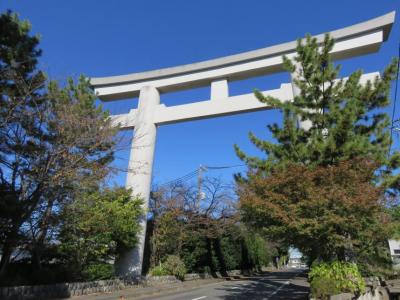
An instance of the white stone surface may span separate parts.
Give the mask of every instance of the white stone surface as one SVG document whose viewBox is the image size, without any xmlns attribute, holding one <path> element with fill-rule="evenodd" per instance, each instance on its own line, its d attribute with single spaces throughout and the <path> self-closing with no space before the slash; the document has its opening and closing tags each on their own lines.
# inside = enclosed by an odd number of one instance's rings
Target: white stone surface
<svg viewBox="0 0 400 300">
<path fill-rule="evenodd" d="M 139 237 L 138 247 L 130 250 L 120 256 L 116 263 L 116 270 L 119 275 L 124 276 L 141 275 L 145 238 L 147 219 L 147 214 L 149 201 L 151 182 L 154 154 L 156 139 L 156 126 L 154 122 L 154 115 L 155 109 L 161 100 L 158 92 L 154 87 L 146 86 L 141 89 L 139 99 L 139 105 L 135 115 L 136 119 L 135 131 L 131 147 L 126 183 L 126 188 L 132 189 L 133 197 L 138 196 L 142 198 L 144 202 L 142 206 L 144 214 L 140 222 L 142 228 Z"/>
<path fill-rule="evenodd" d="M 289 57 L 294 55 L 297 41 L 282 44 L 234 55 L 202 62 L 157 70 L 125 75 L 91 79 L 91 83 L 101 99 L 105 101 L 135 97 L 143 86 L 153 86 L 161 92 L 167 92 L 205 86 L 211 82 L 222 78 L 231 81 L 283 71 L 282 57 L 283 53 Z M 338 30 L 329 33 L 336 39 L 336 43 L 331 53 L 333 59 L 336 60 L 358 56 L 378 51 L 381 43 L 387 39 L 394 21 L 395 11 L 374 19 Z M 314 36 L 320 44 L 323 40 L 324 34 Z"/>
<path fill-rule="evenodd" d="M 272 108 L 258 101 L 253 93 L 224 98 L 227 93 L 223 92 L 221 96 L 214 95 L 215 101 L 210 100 L 197 102 L 181 105 L 171 106 L 167 106 L 160 104 L 156 106 L 153 118 L 156 125 L 162 125 L 195 120 L 236 114 L 269 109 Z M 262 92 L 263 94 L 278 98 L 282 101 L 292 101 L 293 97 L 293 93 L 299 93 L 298 88 L 289 83 L 284 83 L 277 89 Z M 128 114 L 124 114 L 112 116 L 113 122 L 115 125 L 119 124 L 122 129 L 134 128 L 137 121 L 137 109 L 132 109 Z M 378 76 L 379 78 L 379 72 L 373 72 L 362 75 L 360 79 L 360 84 L 365 84 L 368 80 L 373 81 Z M 347 77 L 342 80 L 346 81 Z"/>
<path fill-rule="evenodd" d="M 152 86 L 156 88 L 161 92 L 170 92 L 205 86 L 211 81 L 217 78 L 224 77 L 231 81 L 279 72 L 283 71 L 283 62 L 281 54 L 273 57 L 264 58 L 254 61 L 241 63 L 224 67 L 193 73 L 158 79 L 153 79 L 148 81 L 95 87 L 95 90 L 101 100 L 114 100 L 135 97 L 143 86 Z M 351 54 L 356 56 L 378 51 L 381 42 L 383 41 L 383 31 L 378 31 L 362 36 L 336 43 L 331 52 L 334 58 L 346 58 Z M 286 55 L 290 58 L 294 56 L 294 52 Z"/>
<path fill-rule="evenodd" d="M 211 100 L 227 99 L 229 97 L 228 84 L 227 80 L 225 79 L 219 79 L 221 80 L 216 80 L 212 82 L 211 83 L 211 97 L 210 95 Z"/>
</svg>

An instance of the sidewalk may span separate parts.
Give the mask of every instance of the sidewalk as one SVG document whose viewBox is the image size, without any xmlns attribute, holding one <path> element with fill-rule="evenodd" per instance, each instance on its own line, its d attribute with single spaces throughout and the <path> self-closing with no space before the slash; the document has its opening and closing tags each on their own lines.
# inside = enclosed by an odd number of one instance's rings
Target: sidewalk
<svg viewBox="0 0 400 300">
<path fill-rule="evenodd" d="M 143 299 L 149 296 L 153 296 L 159 293 L 163 293 L 163 295 L 181 290 L 189 290 L 197 288 L 205 285 L 217 283 L 226 280 L 219 278 L 213 278 L 211 279 L 204 279 L 189 281 L 174 283 L 157 284 L 157 285 L 143 287 L 143 286 L 128 287 L 128 288 L 118 291 L 110 293 L 99 293 L 87 295 L 64 298 L 62 299 L 85 300 L 102 300 Z"/>
</svg>

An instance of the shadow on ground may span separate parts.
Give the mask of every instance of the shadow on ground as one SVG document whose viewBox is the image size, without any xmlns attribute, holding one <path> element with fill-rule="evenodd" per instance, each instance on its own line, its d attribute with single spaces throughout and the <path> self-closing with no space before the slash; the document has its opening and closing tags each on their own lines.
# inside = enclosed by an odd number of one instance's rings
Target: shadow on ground
<svg viewBox="0 0 400 300">
<path fill-rule="evenodd" d="M 295 273 L 285 272 L 285 275 L 289 277 L 294 277 L 289 284 L 284 284 L 288 282 L 287 279 L 283 278 L 279 272 L 274 274 L 268 273 L 259 274 L 245 278 L 250 281 L 246 284 L 235 287 L 231 285 L 224 285 L 217 289 L 228 293 L 229 295 L 220 296 L 221 299 L 228 300 L 236 300 L 240 299 L 251 300 L 263 299 L 274 300 L 308 299 L 309 287 L 307 280 L 307 273 Z M 264 277 L 268 274 L 268 278 Z"/>
</svg>

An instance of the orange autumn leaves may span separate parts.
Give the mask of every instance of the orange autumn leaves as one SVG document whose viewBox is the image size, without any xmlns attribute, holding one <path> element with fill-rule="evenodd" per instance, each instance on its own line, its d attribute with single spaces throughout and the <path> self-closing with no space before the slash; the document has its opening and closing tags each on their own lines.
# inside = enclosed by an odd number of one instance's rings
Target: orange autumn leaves
<svg viewBox="0 0 400 300">
<path fill-rule="evenodd" d="M 365 159 L 354 159 L 356 160 L 343 161 L 331 166 L 322 166 L 311 168 L 296 164 L 292 164 L 285 168 L 277 169 L 273 171 L 267 176 L 252 174 L 249 181 L 239 184 L 240 206 L 244 219 L 257 227 L 263 228 L 270 236 L 278 238 L 289 244 L 294 245 L 306 252 L 312 251 L 317 246 L 321 257 L 332 258 L 338 258 L 346 252 L 355 250 L 366 239 L 385 236 L 385 219 L 383 201 L 383 189 L 373 183 L 376 164 Z"/>
</svg>

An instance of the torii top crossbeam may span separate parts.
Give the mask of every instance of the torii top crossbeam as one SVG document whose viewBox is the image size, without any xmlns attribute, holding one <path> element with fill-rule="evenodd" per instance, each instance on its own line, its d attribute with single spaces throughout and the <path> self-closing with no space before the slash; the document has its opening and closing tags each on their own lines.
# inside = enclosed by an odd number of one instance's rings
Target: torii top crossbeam
<svg viewBox="0 0 400 300">
<path fill-rule="evenodd" d="M 133 128 L 135 132 L 132 144 L 126 182 L 126 187 L 132 189 L 134 194 L 140 195 L 144 201 L 143 207 L 145 211 L 148 207 L 157 126 L 166 124 L 239 113 L 268 109 L 267 105 L 258 101 L 253 94 L 248 94 L 230 97 L 228 90 L 228 82 L 283 71 L 283 62 L 282 55 L 294 58 L 297 41 L 286 43 L 226 57 L 181 66 L 125 75 L 91 79 L 91 84 L 100 99 L 104 101 L 133 98 L 139 95 L 139 104 L 137 109 L 133 109 L 127 114 L 112 116 L 113 122 L 120 125 L 120 129 Z M 331 32 L 330 35 L 337 40 L 331 54 L 334 60 L 354 57 L 378 51 L 382 43 L 387 40 L 394 21 L 395 11 L 380 17 L 361 23 Z M 125 276 L 140 275 L 142 264 L 146 227 L 146 218 L 142 218 L 141 223 L 142 229 L 140 234 L 138 247 L 127 252 L 116 260 L 116 269 L 119 275 Z M 168 107 L 160 103 L 160 93 L 196 88 L 211 85 L 211 91 L 210 100 Z M 262 92 L 266 95 L 271 95 L 283 101 L 291 101 L 299 92 L 298 88 L 292 83 L 284 83 L 278 89 Z M 361 83 L 374 78 L 378 73 L 363 74 Z M 314 36 L 320 44 L 323 40 L 324 34 Z M 307 129 L 307 121 L 301 121 L 300 126 Z M 291 73 L 292 77 L 298 76 Z"/>
<path fill-rule="evenodd" d="M 141 87 L 148 85 L 156 88 L 161 93 L 206 86 L 216 79 L 223 78 L 231 81 L 283 71 L 282 56 L 294 53 L 297 43 L 296 41 L 285 43 L 247 52 L 201 62 L 174 67 L 125 75 L 97 78 L 91 78 L 91 83 L 101 100 L 105 101 L 110 100 L 124 99 L 138 96 Z M 394 11 L 385 15 L 354 25 L 330 32 L 331 36 L 336 40 L 336 44 L 331 56 L 336 60 L 377 52 L 382 42 L 387 40 L 394 21 L 395 13 Z M 324 34 L 314 36 L 319 42 L 323 42 Z"/>
</svg>

